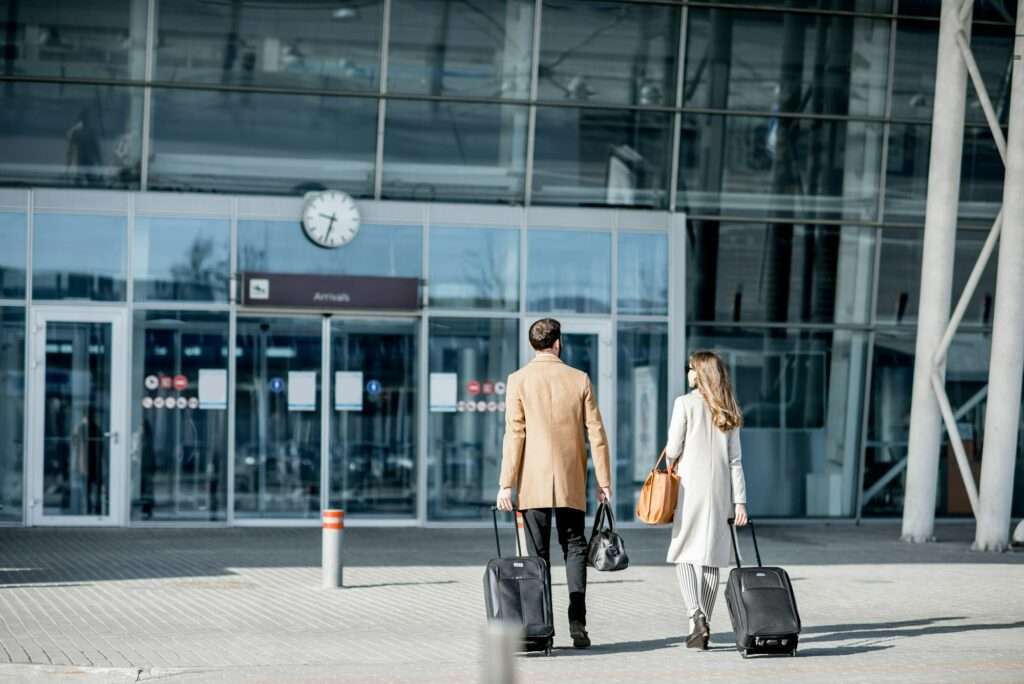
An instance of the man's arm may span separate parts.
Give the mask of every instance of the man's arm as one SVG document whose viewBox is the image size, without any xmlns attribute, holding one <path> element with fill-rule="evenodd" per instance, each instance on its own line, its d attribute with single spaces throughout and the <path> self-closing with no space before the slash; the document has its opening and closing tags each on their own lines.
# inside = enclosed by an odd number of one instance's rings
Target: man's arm
<svg viewBox="0 0 1024 684">
<path fill-rule="evenodd" d="M 610 461 L 608 441 L 599 407 L 589 377 L 587 377 L 584 395 L 584 418 L 594 466 L 597 483 L 600 488 L 607 489 L 611 487 Z"/>
<path fill-rule="evenodd" d="M 525 445 L 526 424 L 524 408 L 522 402 L 518 380 L 511 374 L 506 384 L 506 396 L 505 429 L 502 452 L 502 463 L 500 477 L 500 485 L 502 489 L 513 488 L 518 485 Z"/>
</svg>

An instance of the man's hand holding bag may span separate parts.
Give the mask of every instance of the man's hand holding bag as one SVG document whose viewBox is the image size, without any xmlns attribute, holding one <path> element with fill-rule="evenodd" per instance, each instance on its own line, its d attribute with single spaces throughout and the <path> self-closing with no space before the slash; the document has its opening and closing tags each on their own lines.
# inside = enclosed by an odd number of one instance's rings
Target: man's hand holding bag
<svg viewBox="0 0 1024 684">
<path fill-rule="evenodd" d="M 636 518 L 648 524 L 665 524 L 673 521 L 678 498 L 679 479 L 672 467 L 668 467 L 663 471 L 658 469 L 661 462 L 666 459 L 666 452 L 663 450 L 642 486 L 636 508 Z"/>
</svg>

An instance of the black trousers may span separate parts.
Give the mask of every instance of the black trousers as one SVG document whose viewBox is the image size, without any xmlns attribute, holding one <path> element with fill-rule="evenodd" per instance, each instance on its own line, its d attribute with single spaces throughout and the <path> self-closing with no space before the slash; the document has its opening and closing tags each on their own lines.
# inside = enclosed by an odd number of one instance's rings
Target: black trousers
<svg viewBox="0 0 1024 684">
<path fill-rule="evenodd" d="M 550 543 L 552 516 L 554 514 L 559 542 L 562 548 L 566 567 L 566 575 L 570 601 L 568 615 L 570 623 L 575 622 L 586 624 L 586 598 L 587 566 L 586 562 L 587 544 L 585 529 L 585 512 L 570 508 L 527 509 L 522 511 L 525 524 L 525 529 L 529 555 L 543 558 L 548 563 L 550 572 Z"/>
</svg>

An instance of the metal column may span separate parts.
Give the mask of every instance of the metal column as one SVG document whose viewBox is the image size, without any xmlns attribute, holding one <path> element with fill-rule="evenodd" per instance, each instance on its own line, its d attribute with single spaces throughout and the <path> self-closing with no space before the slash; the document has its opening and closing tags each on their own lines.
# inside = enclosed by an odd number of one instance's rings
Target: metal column
<svg viewBox="0 0 1024 684">
<path fill-rule="evenodd" d="M 970 26 L 970 9 L 957 0 L 943 0 L 939 34 L 926 212 L 909 443 L 909 455 L 901 539 L 912 542 L 926 542 L 933 536 L 939 458 L 942 441 L 940 408 L 931 385 L 934 355 L 949 320 L 965 113 L 967 70 L 956 42 L 962 26 Z M 961 25 L 962 7 L 966 12 Z"/>
<path fill-rule="evenodd" d="M 1000 242 L 994 315 L 983 455 L 975 549 L 1000 551 L 1007 549 L 1008 543 L 1024 362 L 1024 265 L 1024 196 L 1019 192 L 1024 180 L 1024 64 L 1024 3 L 1018 6 L 1004 185 L 1002 238 Z"/>
</svg>

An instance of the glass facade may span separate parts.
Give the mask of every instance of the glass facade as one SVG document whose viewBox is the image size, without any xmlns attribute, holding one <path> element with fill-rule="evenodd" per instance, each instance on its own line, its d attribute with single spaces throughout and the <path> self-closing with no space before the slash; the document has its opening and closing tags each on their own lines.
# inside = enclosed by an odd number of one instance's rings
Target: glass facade
<svg viewBox="0 0 1024 684">
<path fill-rule="evenodd" d="M 938 30 L 938 3 L 882 0 L 777 2 L 478 0 L 471 9 L 450 0 L 364 0 L 355 4 L 114 0 L 31 3 L 0 0 L 0 187 L 0 232 L 0 522 L 32 522 L 25 493 L 32 460 L 25 407 L 39 391 L 25 377 L 32 311 L 58 307 L 125 312 L 130 322 L 125 492 L 117 492 L 116 447 L 93 440 L 101 405 L 78 433 L 60 402 L 79 410 L 85 396 L 118 391 L 103 384 L 107 328 L 82 321 L 54 324 L 47 359 L 57 378 L 87 375 L 94 386 L 65 382 L 71 394 L 51 397 L 50 428 L 68 438 L 40 466 L 56 513 L 112 513 L 123 494 L 126 522 L 315 522 L 323 506 L 339 506 L 368 520 L 482 521 L 494 495 L 503 429 L 503 379 L 527 358 L 522 336 L 529 321 L 552 314 L 566 323 L 567 359 L 595 376 L 614 449 L 618 516 L 629 522 L 637 490 L 663 439 L 681 357 L 698 347 L 719 349 L 732 369 L 748 425 L 743 434 L 753 515 L 788 517 L 890 516 L 900 511 L 918 301 Z M 254 272 L 420 279 L 420 307 L 409 311 L 302 312 L 241 306 L 240 274 Z M 976 96 L 969 87 L 953 292 L 964 285 L 1002 199 L 1003 168 Z M 994 260 L 983 275 L 951 354 L 947 386 L 978 460 L 995 289 Z M 976 3 L 970 43 L 1003 127 L 1007 124 L 1014 13 L 998 3 Z M 297 206 L 305 192 L 341 188 L 366 208 L 358 238 L 339 250 L 322 249 L 300 235 Z M 966 513 L 944 450 L 938 513 Z M 434 374 L 456 378 L 455 406 L 433 401 Z M 1024 514 L 1024 473 L 1018 472 L 1014 514 Z M 222 390 L 223 401 L 201 401 L 199 386 Z"/>
</svg>

